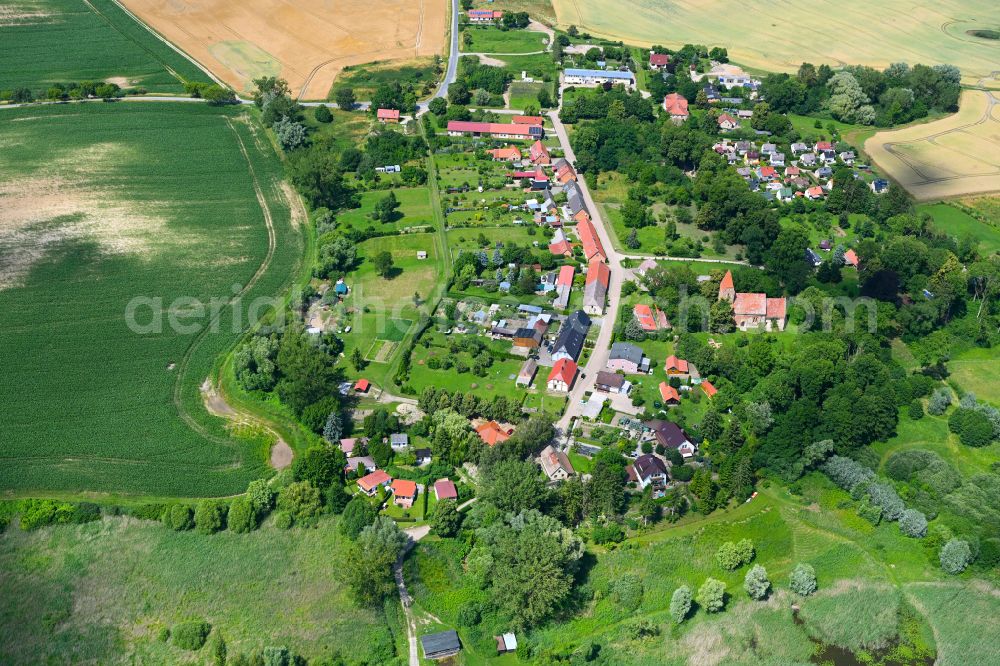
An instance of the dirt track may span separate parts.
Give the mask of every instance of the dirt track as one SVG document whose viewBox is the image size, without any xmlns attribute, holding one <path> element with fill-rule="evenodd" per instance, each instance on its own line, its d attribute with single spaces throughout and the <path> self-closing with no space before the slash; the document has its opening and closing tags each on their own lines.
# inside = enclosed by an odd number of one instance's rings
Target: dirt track
<svg viewBox="0 0 1000 666">
<path fill-rule="evenodd" d="M 206 0 L 195 5 L 167 0 L 122 0 L 125 6 L 158 32 L 239 91 L 246 91 L 252 78 L 267 75 L 281 75 L 302 99 L 325 99 L 336 76 L 344 66 L 382 60 L 399 60 L 442 53 L 449 6 L 446 0 L 383 0 L 373 3 L 362 0 L 298 0 L 294 3 L 265 0 Z"/>
</svg>

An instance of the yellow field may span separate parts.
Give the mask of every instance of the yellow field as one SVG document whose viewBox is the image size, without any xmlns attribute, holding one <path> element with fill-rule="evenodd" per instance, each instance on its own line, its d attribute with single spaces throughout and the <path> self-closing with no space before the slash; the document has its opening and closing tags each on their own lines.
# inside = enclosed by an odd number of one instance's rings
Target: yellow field
<svg viewBox="0 0 1000 666">
<path fill-rule="evenodd" d="M 251 78 L 276 74 L 286 79 L 299 99 L 325 99 L 335 77 L 344 66 L 382 60 L 398 60 L 443 53 L 450 0 L 380 0 L 374 3 L 367 0 L 298 0 L 294 3 L 265 0 L 206 0 L 196 3 L 176 2 L 172 0 L 122 0 L 128 9 L 227 83 L 241 91 L 247 91 Z"/>
<path fill-rule="evenodd" d="M 864 64 L 883 67 L 893 62 L 957 65 L 968 83 L 988 75 L 1000 64 L 1000 53 L 995 42 L 969 36 L 968 29 L 1000 26 L 1000 4 L 995 0 L 884 1 L 844 0 L 834 3 L 745 0 L 736 7 L 731 0 L 552 0 L 561 27 L 573 24 L 594 34 L 640 45 L 658 44 L 676 46 L 691 43 L 727 47 L 732 60 L 748 67 L 772 71 L 793 71 L 804 61 L 832 64 Z"/>
<path fill-rule="evenodd" d="M 865 142 L 865 151 L 874 162 L 897 182 L 904 186 L 916 199 L 923 201 L 1000 191 L 1000 100 L 995 93 L 978 90 L 963 91 L 958 113 L 934 122 L 878 133 Z"/>
</svg>

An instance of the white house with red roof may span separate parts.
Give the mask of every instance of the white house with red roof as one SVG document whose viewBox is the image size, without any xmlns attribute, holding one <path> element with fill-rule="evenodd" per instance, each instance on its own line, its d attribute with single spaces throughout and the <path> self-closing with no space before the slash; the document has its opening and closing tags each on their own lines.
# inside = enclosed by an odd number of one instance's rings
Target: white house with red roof
<svg viewBox="0 0 1000 666">
<path fill-rule="evenodd" d="M 578 368 L 576 362 L 570 359 L 562 358 L 555 363 L 547 379 L 547 386 L 548 390 L 556 392 L 568 392 L 574 383 Z"/>
<path fill-rule="evenodd" d="M 503 10 L 477 9 L 470 9 L 467 13 L 468 20 L 473 23 L 487 23 L 502 19 L 503 14 Z"/>
<path fill-rule="evenodd" d="M 604 261 L 596 258 L 589 262 L 586 277 L 583 300 L 583 310 L 589 314 L 598 315 L 603 314 L 610 281 L 610 269 Z"/>
<path fill-rule="evenodd" d="M 400 111 L 395 109 L 378 108 L 376 116 L 379 123 L 390 123 L 392 124 L 399 123 L 400 119 Z"/>
<path fill-rule="evenodd" d="M 663 103 L 664 110 L 670 115 L 671 119 L 678 121 L 684 121 L 689 117 L 688 100 L 678 93 L 670 93 L 665 96 Z"/>
<path fill-rule="evenodd" d="M 648 64 L 650 69 L 655 70 L 659 70 L 664 68 L 670 63 L 670 57 L 668 54 L 658 53 L 651 51 L 649 55 Z"/>
<path fill-rule="evenodd" d="M 550 155 L 547 149 L 540 140 L 536 140 L 530 147 L 529 152 L 529 156 L 532 163 L 539 166 L 545 165 L 549 165 L 551 161 Z"/>
<path fill-rule="evenodd" d="M 780 331 L 784 330 L 787 317 L 787 306 L 785 298 L 770 298 L 764 293 L 750 293 L 736 292 L 731 271 L 727 271 L 719 287 L 719 300 L 727 300 L 732 304 L 734 319 L 737 327 L 741 330 L 760 328 L 770 331 L 775 327 Z"/>
<path fill-rule="evenodd" d="M 717 122 L 720 130 L 725 131 L 733 130 L 739 128 L 740 124 L 738 120 L 727 113 L 723 113 L 718 117 Z"/>
<path fill-rule="evenodd" d="M 540 125 L 528 125 L 509 123 L 498 123 L 450 120 L 447 126 L 447 131 L 450 136 L 488 136 L 501 139 L 520 139 L 524 140 L 544 138 L 544 128 Z"/>
</svg>

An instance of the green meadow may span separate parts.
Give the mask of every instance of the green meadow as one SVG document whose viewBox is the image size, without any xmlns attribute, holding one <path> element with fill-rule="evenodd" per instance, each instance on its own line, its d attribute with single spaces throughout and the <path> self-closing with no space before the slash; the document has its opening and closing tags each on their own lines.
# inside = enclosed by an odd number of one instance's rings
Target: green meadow
<svg viewBox="0 0 1000 666">
<path fill-rule="evenodd" d="M 530 53 L 543 50 L 545 46 L 543 42 L 545 37 L 542 33 L 523 30 L 504 30 L 494 27 L 470 27 L 466 29 L 472 40 L 470 46 L 463 46 L 463 51 L 477 53 L 515 54 Z"/>
<path fill-rule="evenodd" d="M 42 94 L 50 84 L 61 82 L 100 81 L 111 78 L 126 78 L 130 86 L 143 87 L 152 92 L 181 92 L 185 81 L 209 81 L 208 77 L 191 62 L 157 37 L 110 0 L 14 0 L 3 5 L 12 15 L 0 20 L 0 89 L 27 87 Z"/>
<path fill-rule="evenodd" d="M 56 106 L 6 111 L 0 130 L 0 182 L 13 184 L 0 190 L 5 226 L 0 233 L 0 305 L 6 322 L 0 331 L 5 381 L 0 384 L 0 428 L 5 434 L 0 490 L 14 493 L 81 492 L 195 496 L 226 495 L 242 491 L 249 480 L 267 473 L 267 452 L 260 443 L 235 440 L 203 406 L 199 387 L 246 327 L 246 313 L 255 298 L 282 293 L 299 269 L 305 241 L 281 185 L 282 165 L 263 132 L 244 111 L 198 105 L 117 103 Z M 244 314 L 236 318 L 234 295 L 238 295 Z"/>
</svg>

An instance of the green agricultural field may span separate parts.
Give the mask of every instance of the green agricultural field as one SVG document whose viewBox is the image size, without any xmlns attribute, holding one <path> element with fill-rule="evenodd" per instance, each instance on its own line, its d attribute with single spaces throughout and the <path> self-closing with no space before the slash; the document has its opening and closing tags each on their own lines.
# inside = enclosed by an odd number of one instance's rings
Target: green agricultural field
<svg viewBox="0 0 1000 666">
<path fill-rule="evenodd" d="M 265 135 L 243 110 L 163 103 L 120 103 L 56 106 L 5 111 L 0 131 L 0 210 L 0 306 L 6 321 L 0 332 L 6 382 L 0 383 L 0 428 L 5 434 L 0 490 L 11 492 L 115 492 L 150 495 L 227 495 L 241 491 L 251 479 L 267 473 L 267 453 L 259 444 L 239 443 L 227 435 L 222 421 L 207 414 L 198 388 L 246 326 L 246 316 L 235 317 L 229 301 L 238 293 L 245 313 L 257 298 L 282 293 L 296 273 L 304 251 L 300 212 L 293 217 L 281 182 L 282 167 Z M 131 319 L 147 328 L 129 329 L 127 309 L 134 298 L 142 297 Z M 212 332 L 213 309 L 218 310 L 216 332 Z"/>
<path fill-rule="evenodd" d="M 434 221 L 429 191 L 425 186 L 416 188 L 394 188 L 390 190 L 382 190 L 365 192 L 360 197 L 360 207 L 338 214 L 338 222 L 342 225 L 362 229 L 375 225 L 379 231 L 388 231 L 413 227 L 432 226 Z M 390 191 L 394 194 L 401 206 L 396 210 L 399 215 L 397 220 L 384 224 L 373 221 L 370 215 L 378 201 L 388 196 Z"/>
<path fill-rule="evenodd" d="M 779 21 L 773 15 L 773 4 L 760 0 L 742 4 L 740 12 L 733 12 L 723 0 L 670 0 L 663 2 L 643 0 L 576 2 L 569 0 L 554 0 L 559 26 L 574 25 L 595 35 L 643 46 L 661 44 L 676 47 L 688 43 L 727 47 L 731 59 L 746 66 L 767 71 L 794 71 L 802 61 L 832 64 L 862 64 L 881 67 L 902 60 L 930 64 L 948 63 L 959 67 L 968 82 L 989 75 L 996 67 L 995 47 L 966 33 L 969 29 L 1000 24 L 1000 6 L 990 0 L 945 0 L 930 7 L 916 7 L 902 0 L 891 0 L 879 4 L 877 13 L 867 1 L 849 0 L 839 4 L 837 13 L 819 12 L 807 4 L 784 7 Z M 836 39 L 814 39 L 811 35 L 836 34 Z"/>
<path fill-rule="evenodd" d="M 349 557 L 348 544 L 340 535 L 333 520 L 323 520 L 317 529 L 280 530 L 267 524 L 251 534 L 221 533 L 209 536 L 191 532 L 175 532 L 158 523 L 122 517 L 79 526 L 61 526 L 25 533 L 12 528 L 0 541 L 0 661 L 7 665 L 49 663 L 142 664 L 177 664 L 208 663 L 209 646 L 194 654 L 158 639 L 159 632 L 189 618 L 203 619 L 225 638 L 230 659 L 240 652 L 246 655 L 270 645 L 283 645 L 311 659 L 331 655 L 334 650 L 369 663 L 391 663 L 405 634 L 398 601 L 387 603 L 386 610 L 359 607 L 350 597 L 340 575 Z"/>
<path fill-rule="evenodd" d="M 990 255 L 1000 250 L 1000 229 L 985 222 L 979 221 L 960 208 L 947 203 L 938 203 L 918 206 L 918 210 L 931 215 L 933 219 L 933 225 L 938 231 L 943 232 L 958 238 L 970 237 L 979 242 L 979 249 L 983 255 Z M 995 223 L 1000 223 L 1000 219 L 996 219 Z"/>
<path fill-rule="evenodd" d="M 112 0 L 14 0 L 4 4 L 0 19 L 0 90 L 27 86 L 37 94 L 43 93 L 51 83 L 112 80 L 122 86 L 143 87 L 152 92 L 180 92 L 184 81 L 210 81 L 206 74 L 127 14 Z"/>
<path fill-rule="evenodd" d="M 471 35 L 472 41 L 469 46 L 463 46 L 463 51 L 473 53 L 506 54 L 517 54 L 537 52 L 545 49 L 543 33 L 524 30 L 502 30 L 496 27 L 470 27 L 465 29 Z"/>
</svg>

